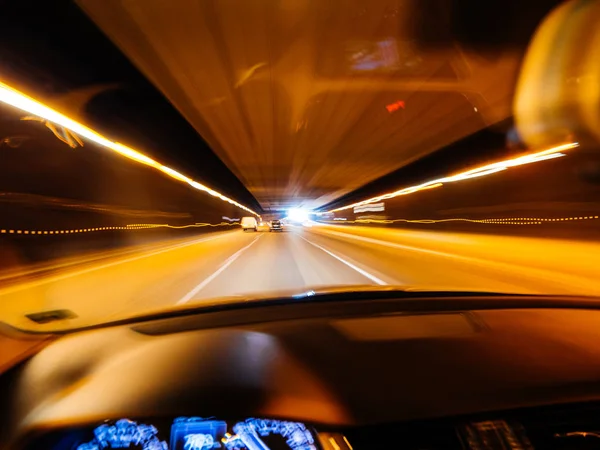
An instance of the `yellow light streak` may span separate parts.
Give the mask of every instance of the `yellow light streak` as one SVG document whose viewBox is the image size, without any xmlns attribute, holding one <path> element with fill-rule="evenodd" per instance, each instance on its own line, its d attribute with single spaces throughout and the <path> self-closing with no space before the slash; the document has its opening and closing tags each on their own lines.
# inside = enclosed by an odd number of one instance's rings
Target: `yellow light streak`
<svg viewBox="0 0 600 450">
<path fill-rule="evenodd" d="M 191 179 L 180 173 L 170 168 L 161 165 L 160 170 L 162 171 L 173 178 L 174 178 L 189 184 L 190 181 L 192 181 Z"/>
<path fill-rule="evenodd" d="M 174 179 L 187 183 L 191 186 L 238 207 L 260 218 L 259 214 L 247 207 L 191 179 L 169 167 L 165 166 L 140 152 L 117 142 L 112 141 L 93 130 L 71 119 L 17 90 L 5 84 L 0 81 L 0 101 L 19 109 L 61 126 L 100 145 L 136 162 L 156 169 Z"/>
<path fill-rule="evenodd" d="M 336 221 L 321 221 L 324 223 L 329 223 L 338 225 L 355 223 L 362 224 L 370 224 L 368 223 L 381 224 L 408 223 L 425 224 L 432 224 L 452 222 L 463 222 L 487 224 L 502 225 L 539 225 L 544 223 L 555 222 L 579 220 L 594 220 L 600 218 L 598 215 L 590 215 L 588 216 L 581 216 L 554 218 L 524 217 L 496 218 L 477 219 L 461 218 L 437 219 L 363 219 Z"/>
<path fill-rule="evenodd" d="M 8 228 L 0 229 L 0 234 L 13 234 L 36 235 L 61 234 L 84 233 L 106 231 L 112 230 L 123 231 L 129 231 L 147 229 L 165 228 L 174 229 L 198 228 L 205 227 L 234 226 L 239 226 L 239 222 L 222 222 L 220 223 L 198 223 L 183 225 L 157 224 L 132 224 L 124 226 L 119 226 L 99 227 L 80 229 L 48 230 L 34 230 L 12 229 Z"/>
<path fill-rule="evenodd" d="M 109 148 L 118 153 L 130 159 L 148 166 L 160 169 L 163 167 L 154 160 L 141 153 L 126 146 L 117 142 L 113 142 L 109 147 Z"/>
<path fill-rule="evenodd" d="M 483 176 L 494 174 L 512 167 L 533 163 L 566 156 L 563 152 L 578 147 L 579 143 L 568 143 L 538 152 L 525 155 L 507 160 L 489 164 L 463 172 L 402 189 L 394 192 L 384 194 L 362 201 L 327 211 L 330 213 L 349 209 L 388 199 L 394 198 L 398 196 L 411 194 L 417 192 L 441 186 L 445 183 L 450 183 Z"/>
</svg>

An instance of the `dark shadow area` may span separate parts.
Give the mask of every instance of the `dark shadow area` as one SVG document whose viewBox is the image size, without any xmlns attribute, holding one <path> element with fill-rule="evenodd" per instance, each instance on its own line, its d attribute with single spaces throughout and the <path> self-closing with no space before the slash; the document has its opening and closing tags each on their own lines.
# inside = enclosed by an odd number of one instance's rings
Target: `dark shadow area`
<svg viewBox="0 0 600 450">
<path fill-rule="evenodd" d="M 112 139 L 138 149 L 232 197 L 255 208 L 259 207 L 255 199 L 179 113 L 89 19 L 72 1 L 60 0 L 49 2 L 11 0 L 2 2 L 2 13 L 0 17 L 0 61 L 2 65 L 2 80 L 13 83 L 30 94 L 57 104 L 74 105 L 71 97 L 79 91 L 95 86 L 107 85 L 106 92 L 78 107 L 80 115 L 77 119 L 98 129 Z"/>
</svg>

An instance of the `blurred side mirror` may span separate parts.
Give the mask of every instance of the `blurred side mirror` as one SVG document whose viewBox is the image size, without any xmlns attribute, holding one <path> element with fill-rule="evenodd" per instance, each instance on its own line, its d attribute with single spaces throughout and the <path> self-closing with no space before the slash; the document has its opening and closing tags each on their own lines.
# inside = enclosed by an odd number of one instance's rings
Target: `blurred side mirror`
<svg viewBox="0 0 600 450">
<path fill-rule="evenodd" d="M 515 120 L 521 137 L 530 148 L 537 148 L 551 146 L 567 142 L 578 142 L 584 147 L 597 149 L 600 142 L 600 59 L 598 55 L 600 48 L 600 2 L 585 0 L 571 0 L 563 4 L 550 13 L 537 30 L 525 57 L 517 87 L 514 106 Z"/>
</svg>

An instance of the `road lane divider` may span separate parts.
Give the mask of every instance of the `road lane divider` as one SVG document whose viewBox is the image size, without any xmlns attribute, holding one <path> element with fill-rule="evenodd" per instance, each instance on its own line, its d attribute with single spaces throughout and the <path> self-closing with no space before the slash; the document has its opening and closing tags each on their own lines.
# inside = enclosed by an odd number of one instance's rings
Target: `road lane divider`
<svg viewBox="0 0 600 450">
<path fill-rule="evenodd" d="M 297 235 L 302 239 L 311 245 L 317 248 L 354 270 L 375 283 L 379 285 L 387 285 L 388 283 L 369 273 L 346 260 L 337 255 L 333 253 L 321 246 L 307 239 L 300 235 Z"/>
<path fill-rule="evenodd" d="M 176 305 L 180 305 L 188 303 L 195 296 L 210 283 L 216 278 L 224 271 L 243 253 L 260 239 L 263 235 L 258 235 L 252 242 L 236 252 L 232 255 L 214 272 L 191 290 L 179 300 L 176 303 Z"/>
</svg>

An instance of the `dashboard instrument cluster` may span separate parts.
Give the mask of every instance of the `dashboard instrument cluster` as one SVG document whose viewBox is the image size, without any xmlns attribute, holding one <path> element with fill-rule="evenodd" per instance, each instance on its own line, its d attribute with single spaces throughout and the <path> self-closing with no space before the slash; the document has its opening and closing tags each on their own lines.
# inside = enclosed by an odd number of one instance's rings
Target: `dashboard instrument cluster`
<svg viewBox="0 0 600 450">
<path fill-rule="evenodd" d="M 408 450 L 501 450 L 600 448 L 600 433 L 595 425 L 600 419 L 600 409 L 561 409 L 554 414 L 555 408 L 511 413 L 508 419 L 492 418 L 473 420 L 462 418 L 438 419 L 412 422 L 355 426 L 324 430 L 299 422 L 260 418 L 233 420 L 193 417 L 109 420 L 89 425 L 42 430 L 18 449 L 33 450 L 96 450 L 117 449 L 150 450 L 367 450 L 399 447 Z"/>
<path fill-rule="evenodd" d="M 213 449 L 232 450 L 317 450 L 315 435 L 304 423 L 269 419 L 251 418 L 239 421 L 229 421 L 212 418 L 188 417 L 179 417 L 173 420 L 136 421 L 123 418 L 88 427 L 80 427 L 47 432 L 26 449 L 65 450 L 95 450 L 116 449 L 149 450 L 209 450 Z"/>
</svg>

